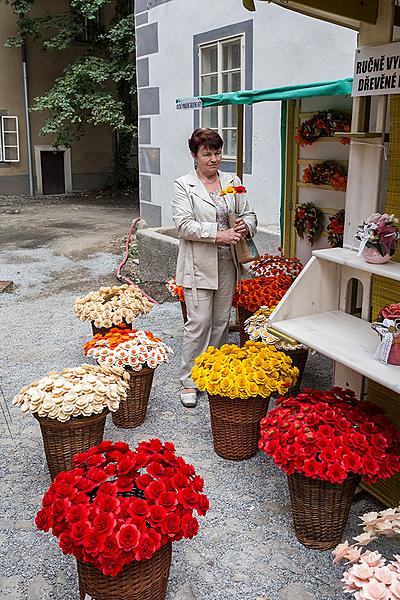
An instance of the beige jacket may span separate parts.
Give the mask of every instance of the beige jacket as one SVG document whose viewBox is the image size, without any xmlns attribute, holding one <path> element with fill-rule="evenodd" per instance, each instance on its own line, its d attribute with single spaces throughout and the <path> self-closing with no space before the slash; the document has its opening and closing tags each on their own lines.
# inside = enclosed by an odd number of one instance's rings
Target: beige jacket
<svg viewBox="0 0 400 600">
<path fill-rule="evenodd" d="M 179 235 L 179 250 L 177 264 L 176 278 L 177 284 L 194 290 L 199 289 L 218 289 L 218 265 L 217 246 L 215 242 L 217 233 L 216 208 L 203 184 L 194 169 L 186 175 L 177 179 L 174 183 L 174 194 L 172 202 L 173 218 Z M 243 219 L 248 226 L 250 238 L 256 233 L 257 219 L 255 213 L 251 210 L 245 194 L 230 194 L 225 196 L 230 211 L 235 212 L 235 203 L 237 207 L 237 215 Z M 230 185 L 241 185 L 240 179 L 235 175 L 219 172 L 222 189 Z"/>
</svg>

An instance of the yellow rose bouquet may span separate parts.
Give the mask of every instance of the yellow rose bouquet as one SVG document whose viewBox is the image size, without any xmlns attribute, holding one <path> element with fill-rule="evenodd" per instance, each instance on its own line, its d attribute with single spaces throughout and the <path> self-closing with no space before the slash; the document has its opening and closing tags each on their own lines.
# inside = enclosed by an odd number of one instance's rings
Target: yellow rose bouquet
<svg viewBox="0 0 400 600">
<path fill-rule="evenodd" d="M 261 342 L 247 341 L 241 348 L 236 345 L 224 345 L 219 349 L 211 346 L 195 360 L 195 365 L 192 370 L 192 378 L 200 391 L 206 391 L 208 395 L 214 450 L 221 457 L 231 460 L 245 460 L 257 454 L 260 435 L 260 423 L 267 413 L 270 396 L 284 395 L 295 385 L 299 371 L 292 363 L 292 359 L 274 347 Z"/>
<path fill-rule="evenodd" d="M 205 391 L 212 396 L 223 396 L 233 399 L 238 398 L 245 399 L 255 397 L 268 398 L 273 395 L 285 395 L 289 389 L 295 385 L 299 372 L 297 368 L 293 366 L 291 358 L 274 347 L 261 342 L 247 341 L 241 348 L 235 345 L 224 345 L 219 349 L 211 346 L 195 360 L 195 365 L 192 370 L 192 378 L 200 391 Z"/>
</svg>

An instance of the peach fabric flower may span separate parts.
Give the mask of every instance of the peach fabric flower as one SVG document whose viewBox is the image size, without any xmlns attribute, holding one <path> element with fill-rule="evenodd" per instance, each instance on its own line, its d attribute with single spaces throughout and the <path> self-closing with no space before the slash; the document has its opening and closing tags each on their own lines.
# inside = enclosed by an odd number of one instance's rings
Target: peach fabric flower
<svg viewBox="0 0 400 600">
<path fill-rule="evenodd" d="M 372 552 L 373 551 L 367 551 L 360 557 L 360 561 L 366 564 L 371 567 L 380 567 L 384 566 L 385 562 L 385 561 L 380 553 L 376 551 Z"/>
<path fill-rule="evenodd" d="M 388 589 L 384 584 L 373 578 L 367 584 L 363 586 L 363 590 L 362 590 L 365 600 L 390 600 L 390 597 Z"/>
</svg>

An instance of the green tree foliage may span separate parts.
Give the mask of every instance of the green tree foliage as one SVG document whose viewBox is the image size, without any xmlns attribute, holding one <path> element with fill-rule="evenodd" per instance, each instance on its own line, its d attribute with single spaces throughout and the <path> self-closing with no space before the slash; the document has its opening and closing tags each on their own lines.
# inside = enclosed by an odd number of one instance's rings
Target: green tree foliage
<svg viewBox="0 0 400 600">
<path fill-rule="evenodd" d="M 58 2 L 54 2 L 55 11 L 33 16 L 31 10 L 33 6 L 40 8 L 40 0 L 6 0 L 18 17 L 18 32 L 16 36 L 7 40 L 6 46 L 22 46 L 27 39 L 38 40 L 42 45 L 43 51 L 65 50 L 78 39 L 85 39 L 85 46 L 81 54 L 69 65 L 46 93 L 36 99 L 32 110 L 45 111 L 48 116 L 41 130 L 42 135 L 52 134 L 55 147 L 62 145 L 69 146 L 83 136 L 86 124 L 111 126 L 116 135 L 116 143 L 114 167 L 114 184 L 120 187 L 126 187 L 137 184 L 137 104 L 135 70 L 135 44 L 133 4 L 131 0 L 70 0 L 70 10 L 65 13 L 56 12 Z M 101 17 L 104 8 L 113 15 L 107 21 Z"/>
</svg>

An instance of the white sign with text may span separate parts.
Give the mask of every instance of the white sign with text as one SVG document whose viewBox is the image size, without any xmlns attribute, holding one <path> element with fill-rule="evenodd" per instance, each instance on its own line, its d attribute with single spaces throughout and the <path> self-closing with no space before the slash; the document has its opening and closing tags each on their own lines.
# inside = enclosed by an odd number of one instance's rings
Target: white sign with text
<svg viewBox="0 0 400 600">
<path fill-rule="evenodd" d="M 356 49 L 354 75 L 352 93 L 352 97 L 392 94 L 400 94 L 400 41 L 383 45 Z"/>
<path fill-rule="evenodd" d="M 184 98 L 178 99 L 176 101 L 176 109 L 178 110 L 193 109 L 201 109 L 202 107 L 202 100 L 198 97 L 186 97 L 188 98 Z"/>
</svg>

